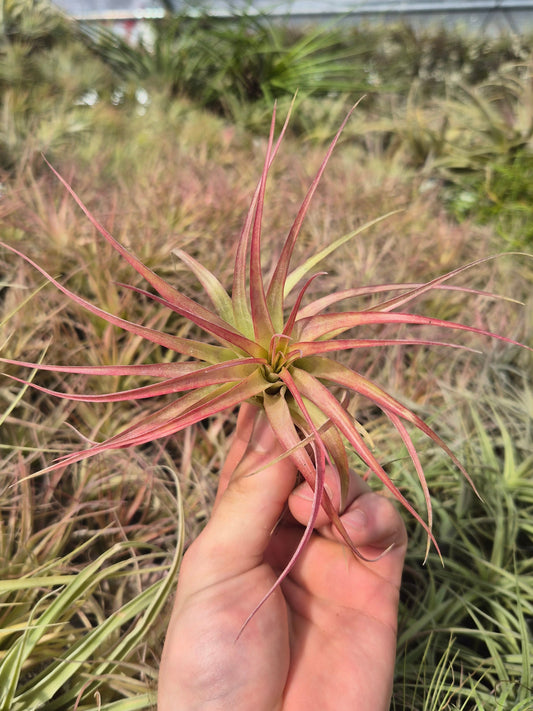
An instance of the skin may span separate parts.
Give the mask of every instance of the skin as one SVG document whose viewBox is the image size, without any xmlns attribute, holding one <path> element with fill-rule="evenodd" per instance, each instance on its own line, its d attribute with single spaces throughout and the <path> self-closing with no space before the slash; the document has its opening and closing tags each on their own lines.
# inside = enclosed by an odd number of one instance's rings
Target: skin
<svg viewBox="0 0 533 711">
<path fill-rule="evenodd" d="M 404 523 L 390 500 L 371 491 L 363 480 L 353 474 L 342 521 L 358 550 L 367 558 L 383 557 L 371 563 L 356 558 L 329 524 L 326 514 L 321 510 L 313 536 L 287 577 L 242 629 L 242 625 L 277 579 L 301 537 L 311 510 L 312 491 L 305 483 L 294 489 L 297 471 L 287 458 L 258 472 L 281 452 L 267 420 L 249 405 L 241 408 L 237 429 L 221 478 L 217 499 L 209 523 L 184 556 L 160 668 L 157 711 L 229 710 L 234 711 L 301 711 L 305 709 L 325 711 L 387 711 L 390 703 L 395 655 L 399 590 L 407 542 Z M 335 472 L 328 470 L 325 484 L 337 508 L 340 497 Z"/>
</svg>

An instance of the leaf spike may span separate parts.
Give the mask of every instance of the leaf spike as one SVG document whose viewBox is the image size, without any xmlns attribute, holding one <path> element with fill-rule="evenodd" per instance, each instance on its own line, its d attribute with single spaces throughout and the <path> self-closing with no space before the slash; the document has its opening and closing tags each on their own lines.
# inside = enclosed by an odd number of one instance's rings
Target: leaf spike
<svg viewBox="0 0 533 711">
<path fill-rule="evenodd" d="M 193 361 L 185 361 L 148 364 L 85 366 L 51 365 L 17 360 L 0 357 L 0 362 L 44 371 L 52 371 L 66 373 L 74 373 L 88 375 L 130 376 L 173 377 L 204 368 L 204 363 Z"/>
<path fill-rule="evenodd" d="M 276 107 L 274 105 L 266 154 L 261 178 L 259 186 L 259 192 L 253 222 L 250 255 L 250 302 L 255 338 L 263 345 L 268 344 L 274 330 L 267 305 L 262 272 L 261 259 L 261 235 L 263 211 L 266 186 L 271 157 L 274 136 L 276 113 Z"/>
<path fill-rule="evenodd" d="M 145 265 L 119 242 L 100 224 L 68 183 L 45 158 L 45 162 L 70 194 L 94 227 L 120 255 L 124 257 L 129 264 L 165 299 L 174 305 L 188 310 L 192 313 L 200 315 L 207 319 L 212 319 L 216 317 L 209 310 L 179 292 Z"/>
<path fill-rule="evenodd" d="M 424 284 L 414 285 L 408 292 L 366 309 L 366 311 L 379 311 L 384 312 L 389 311 L 396 307 L 405 305 L 419 296 L 433 289 L 437 288 L 445 282 L 455 276 L 472 268 L 493 260 L 497 259 L 508 254 L 512 254 L 524 256 L 533 256 L 520 253 L 500 253 L 476 260 L 446 273 Z M 466 291 L 495 298 L 495 294 L 490 294 L 460 287 L 455 287 L 459 291 Z M 505 297 L 497 297 L 516 302 L 520 303 L 513 299 L 505 299 Z"/>
<path fill-rule="evenodd" d="M 306 214 L 333 151 L 351 115 L 362 99 L 362 96 L 352 107 L 346 116 L 330 145 L 315 177 L 302 203 L 288 234 L 270 283 L 267 296 L 270 310 L 273 316 L 273 321 L 277 325 L 283 321 L 283 304 L 285 285 L 293 250 Z"/>
<path fill-rule="evenodd" d="M 296 319 L 297 318 L 303 297 L 306 291 L 314 279 L 320 276 L 326 275 L 328 272 L 319 272 L 308 279 L 302 288 L 298 296 L 285 325 L 283 331 L 283 333 L 289 336 L 291 335 L 293 330 Z"/>
<path fill-rule="evenodd" d="M 125 284 L 120 284 L 125 288 L 135 292 L 139 293 L 177 313 L 199 326 L 205 331 L 213 335 L 222 343 L 231 345 L 254 357 L 263 357 L 267 351 L 254 341 L 247 338 L 224 321 L 203 318 L 197 314 L 191 313 L 188 309 L 180 307 L 167 301 L 163 298 L 146 291 L 137 287 Z"/>
<path fill-rule="evenodd" d="M 235 326 L 234 317 L 231 300 L 228 294 L 218 279 L 205 267 L 199 262 L 181 249 L 175 249 L 171 252 L 187 265 L 197 278 L 201 284 L 216 310 L 220 318 L 231 326 Z"/>
<path fill-rule="evenodd" d="M 394 413 L 384 408 L 385 413 L 390 420 L 402 439 L 415 468 L 423 493 L 426 505 L 429 529 L 432 530 L 433 522 L 433 513 L 430 494 L 427 482 L 417 451 L 405 426 L 399 417 Z M 431 541 L 428 536 L 425 555 L 423 563 L 426 563 L 430 551 Z"/>
<path fill-rule="evenodd" d="M 359 287 L 347 289 L 325 295 L 308 304 L 300 310 L 299 318 L 307 317 L 317 315 L 328 307 L 341 301 L 351 298 L 364 296 L 365 297 L 385 292 L 397 291 L 410 292 L 426 285 L 421 283 L 395 283 L 391 284 L 386 284 L 368 285 L 364 287 Z M 455 286 L 443 284 L 439 284 L 431 287 L 438 290 L 457 292 L 485 297 L 491 299 L 496 299 L 523 306 L 524 303 L 511 297 L 499 295 L 486 291 L 460 286 Z M 382 301 L 382 305 L 388 303 Z"/>
<path fill-rule="evenodd" d="M 140 325 L 126 320 L 109 313 L 87 301 L 64 286 L 26 255 L 8 244 L 0 242 L 1 246 L 18 255 L 38 271 L 61 292 L 87 311 L 126 331 L 176 352 L 212 362 L 214 353 L 214 346 L 175 336 Z M 262 353 L 255 352 L 254 355 L 261 357 Z"/>
<path fill-rule="evenodd" d="M 90 448 L 60 457 L 55 463 L 39 472 L 41 474 L 78 462 L 105 451 L 141 445 L 154 440 L 170 436 L 208 417 L 235 406 L 258 395 L 268 387 L 261 375 L 256 371 L 236 384 L 224 384 L 213 390 L 212 386 L 198 391 L 192 391 L 177 401 L 142 419 L 122 432 Z M 173 418 L 172 412 L 180 413 Z"/>
<path fill-rule="evenodd" d="M 238 242 L 234 265 L 234 273 L 232 291 L 232 302 L 235 322 L 245 334 L 250 327 L 250 338 L 253 333 L 253 327 L 251 327 L 251 316 L 246 289 L 247 265 L 247 256 L 252 225 L 260 189 L 261 179 L 256 187 Z M 287 129 L 296 97 L 295 95 L 291 103 L 282 129 L 271 154 L 269 166 L 270 167 L 278 151 Z"/>
<path fill-rule="evenodd" d="M 265 364 L 263 359 L 242 359 L 241 360 L 212 365 L 168 379 L 162 382 L 112 393 L 90 395 L 59 391 L 44 387 L 11 375 L 6 375 L 6 377 L 58 398 L 81 402 L 112 402 L 129 401 L 162 396 L 229 382 L 237 382 L 251 373 L 257 364 Z"/>
<path fill-rule="evenodd" d="M 358 558 L 370 562 L 370 560 L 363 556 L 354 545 L 331 501 L 331 500 L 324 488 L 325 476 L 325 472 L 322 467 L 326 463 L 321 458 L 326 455 L 331 466 L 334 467 L 320 434 L 310 416 L 301 394 L 288 369 L 283 369 L 280 374 L 280 377 L 286 385 L 296 402 L 312 434 L 317 456 L 317 461 L 315 478 L 315 482 L 312 486 L 316 496 L 316 489 L 320 486 L 321 492 L 320 499 L 320 503 L 324 508 L 329 517 L 331 522 L 335 527 L 354 555 Z"/>
<path fill-rule="evenodd" d="M 345 350 L 352 350 L 403 345 L 437 346 L 463 350 L 477 354 L 483 353 L 478 349 L 472 348 L 464 345 L 451 342 L 420 339 L 399 339 L 337 339 L 318 341 L 298 341 L 297 346 L 298 357 L 303 358 L 303 357 Z"/>
<path fill-rule="evenodd" d="M 301 442 L 292 420 L 286 400 L 282 397 L 270 396 L 265 392 L 264 399 L 265 413 L 276 436 L 284 448 L 292 450 L 292 458 L 296 466 L 313 488 L 313 498 L 311 514 L 301 538 L 289 561 L 274 583 L 243 622 L 235 640 L 238 640 L 246 627 L 255 614 L 270 597 L 288 575 L 313 534 L 314 526 L 322 501 L 324 477 L 325 455 L 324 448 L 318 455 L 317 469 L 315 469 L 307 452 L 299 446 Z M 322 477 L 318 475 L 319 467 L 322 467 Z"/>
<path fill-rule="evenodd" d="M 286 297 L 295 287 L 298 282 L 312 269 L 325 258 L 343 245 L 370 228 L 375 225 L 402 211 L 401 209 L 396 209 L 378 217 L 360 226 L 356 229 L 342 236 L 326 246 L 318 252 L 312 255 L 302 264 L 297 267 L 287 276 L 284 288 L 284 297 Z"/>
<path fill-rule="evenodd" d="M 321 407 L 325 415 L 329 417 L 340 432 L 344 435 L 360 458 L 419 523 L 430 537 L 436 549 L 440 553 L 438 545 L 428 524 L 414 508 L 391 480 L 375 457 L 365 444 L 357 430 L 350 415 L 344 409 L 332 393 L 317 379 L 305 371 L 294 368 L 293 374 L 297 386 L 301 393 Z"/>
<path fill-rule="evenodd" d="M 431 317 L 421 316 L 417 314 L 407 313 L 362 311 L 364 312 L 339 312 L 324 314 L 297 320 L 296 324 L 299 328 L 299 339 L 311 341 L 328 335 L 332 337 L 356 327 L 364 325 L 389 324 L 400 324 L 430 326 L 459 330 L 488 337 L 533 351 L 533 348 L 506 337 L 493 332 L 459 323 Z"/>
<path fill-rule="evenodd" d="M 448 446 L 431 427 L 413 412 L 373 382 L 340 363 L 326 358 L 314 358 L 312 366 L 305 375 L 312 377 L 327 380 L 358 393 L 372 401 L 382 410 L 396 415 L 411 423 L 435 442 L 445 452 L 467 480 L 475 493 L 479 496 L 474 483 L 467 471 Z"/>
</svg>

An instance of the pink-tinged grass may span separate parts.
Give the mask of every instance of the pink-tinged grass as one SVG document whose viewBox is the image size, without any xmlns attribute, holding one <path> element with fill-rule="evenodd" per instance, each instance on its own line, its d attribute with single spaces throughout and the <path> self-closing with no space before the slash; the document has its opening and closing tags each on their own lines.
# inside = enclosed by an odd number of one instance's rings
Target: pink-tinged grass
<svg viewBox="0 0 533 711">
<path fill-rule="evenodd" d="M 425 434 L 449 456 L 473 487 L 469 475 L 447 445 L 428 424 L 367 377 L 329 357 L 330 353 L 358 349 L 381 349 L 395 344 L 466 348 L 440 339 L 404 338 L 337 338 L 346 332 L 376 326 L 416 326 L 466 332 L 516 345 L 515 341 L 482 328 L 402 311 L 410 302 L 433 291 L 457 291 L 486 296 L 482 291 L 446 285 L 447 280 L 488 259 L 482 259 L 454 270 L 424 284 L 383 284 L 341 291 L 302 305 L 311 284 L 324 273 L 308 275 L 321 260 L 380 220 L 376 220 L 332 242 L 291 271 L 292 254 L 310 204 L 331 155 L 351 112 L 346 118 L 332 142 L 289 231 L 280 254 L 267 280 L 262 262 L 262 222 L 268 174 L 285 133 L 289 116 L 277 140 L 274 136 L 276 114 L 274 110 L 262 174 L 237 244 L 231 291 L 227 291 L 219 280 L 196 260 L 179 249 L 175 252 L 200 282 L 211 303 L 210 308 L 196 302 L 156 274 L 113 237 L 88 210 L 69 184 L 51 168 L 99 233 L 148 283 L 152 291 L 121 285 L 187 320 L 207 335 L 206 341 L 177 336 L 115 315 L 78 296 L 22 252 L 6 244 L 1 244 L 28 262 L 70 299 L 88 312 L 144 340 L 173 351 L 182 359 L 175 363 L 87 366 L 47 365 L 0 358 L 1 362 L 71 374 L 154 377 L 161 382 L 112 393 L 82 394 L 54 391 L 32 382 L 31 387 L 70 401 L 110 403 L 181 394 L 159 410 L 140 417 L 118 434 L 57 459 L 47 470 L 57 470 L 107 450 L 138 446 L 159 438 L 166 438 L 217 414 L 250 401 L 263 409 L 279 441 L 314 491 L 313 511 L 296 552 L 276 583 L 284 578 L 311 535 L 321 505 L 356 556 L 360 554 L 351 543 L 323 486 L 326 463 L 331 463 L 339 473 L 342 493 L 346 491 L 348 472 L 347 448 L 353 449 L 369 473 L 373 473 L 419 522 L 439 551 L 432 532 L 431 498 L 423 470 L 407 425 Z M 383 411 L 406 448 L 423 491 L 427 512 L 425 519 L 411 504 L 387 474 L 361 432 L 361 427 L 347 410 L 346 400 L 335 395 L 338 390 L 365 398 Z M 356 296 L 376 297 L 383 293 L 392 295 L 364 310 L 322 313 L 324 309 Z M 295 297 L 289 299 L 304 279 Z"/>
</svg>

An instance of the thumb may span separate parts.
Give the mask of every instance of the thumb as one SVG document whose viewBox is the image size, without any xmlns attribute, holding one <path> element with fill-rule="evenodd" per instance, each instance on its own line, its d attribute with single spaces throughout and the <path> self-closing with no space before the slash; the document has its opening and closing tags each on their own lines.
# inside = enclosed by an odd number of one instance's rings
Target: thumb
<svg viewBox="0 0 533 711">
<path fill-rule="evenodd" d="M 204 560 L 209 561 L 211 581 L 240 574 L 261 564 L 273 530 L 286 505 L 288 497 L 295 484 L 296 470 L 289 457 L 272 463 L 283 451 L 264 414 L 261 410 L 257 415 L 247 448 L 240 462 L 230 476 L 228 484 L 221 496 L 205 529 L 195 543 L 201 547 Z"/>
</svg>

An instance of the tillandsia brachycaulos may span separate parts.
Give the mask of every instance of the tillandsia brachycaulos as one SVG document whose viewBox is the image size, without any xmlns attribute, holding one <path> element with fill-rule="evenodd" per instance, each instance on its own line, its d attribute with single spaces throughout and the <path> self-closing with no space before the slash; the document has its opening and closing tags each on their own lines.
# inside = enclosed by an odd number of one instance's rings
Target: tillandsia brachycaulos
<svg viewBox="0 0 533 711">
<path fill-rule="evenodd" d="M 267 176 L 287 128 L 290 110 L 279 136 L 275 141 L 276 112 L 274 108 L 263 168 L 236 247 L 232 287 L 229 292 L 202 264 L 179 249 L 175 252 L 201 283 L 212 306 L 200 305 L 154 273 L 121 244 L 94 217 L 67 182 L 51 168 L 101 236 L 148 282 L 154 293 L 126 286 L 189 320 L 207 335 L 205 341 L 181 337 L 124 319 L 103 310 L 72 292 L 27 256 L 5 243 L 1 245 L 22 257 L 76 304 L 115 326 L 176 353 L 178 361 L 141 365 L 76 366 L 39 364 L 0 358 L 4 363 L 71 374 L 155 377 L 156 383 L 109 394 L 79 394 L 59 392 L 30 383 L 34 387 L 60 398 L 88 402 L 116 402 L 173 395 L 177 398 L 155 412 L 143 416 L 117 435 L 57 459 L 47 470 L 61 468 L 107 450 L 136 446 L 176 433 L 222 411 L 230 411 L 248 401 L 262 409 L 282 447 L 314 491 L 312 513 L 294 555 L 272 590 L 282 581 L 308 541 L 321 505 L 354 554 L 358 556 L 323 485 L 328 461 L 338 473 L 343 494 L 349 478 L 347 448 L 352 448 L 363 464 L 421 524 L 434 544 L 430 495 L 420 460 L 407 428 L 417 427 L 445 452 L 473 486 L 470 476 L 447 445 L 427 423 L 370 379 L 332 358 L 333 353 L 351 349 L 373 349 L 396 345 L 463 347 L 453 343 L 417 338 L 364 338 L 359 334 L 365 326 L 385 325 L 430 326 L 456 331 L 461 330 L 515 344 L 513 340 L 479 328 L 406 312 L 401 308 L 434 289 L 446 289 L 445 281 L 485 259 L 459 268 L 423 284 L 393 284 L 353 288 L 304 303 L 308 287 L 321 273 L 309 274 L 327 255 L 361 233 L 363 227 L 339 238 L 292 270 L 290 260 L 308 208 L 352 108 L 330 145 L 291 226 L 268 281 L 264 275 L 261 251 L 262 224 Z M 344 403 L 330 388 L 367 398 L 384 413 L 405 445 L 422 488 L 427 506 L 426 520 L 416 511 L 389 477 Z M 329 309 L 341 301 L 353 297 L 387 294 L 396 294 L 364 310 L 336 312 Z"/>
</svg>

